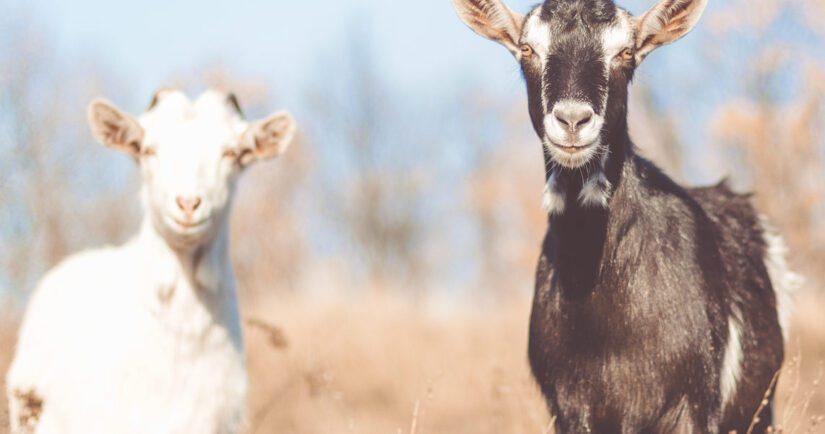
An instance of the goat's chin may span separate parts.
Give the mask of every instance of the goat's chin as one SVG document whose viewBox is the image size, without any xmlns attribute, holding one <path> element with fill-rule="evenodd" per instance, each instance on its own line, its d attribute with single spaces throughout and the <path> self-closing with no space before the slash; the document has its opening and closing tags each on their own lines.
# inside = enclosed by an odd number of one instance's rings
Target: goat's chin
<svg viewBox="0 0 825 434">
<path fill-rule="evenodd" d="M 549 153 L 553 161 L 558 165 L 565 168 L 574 169 L 579 168 L 585 165 L 591 160 L 595 158 L 600 146 L 600 141 L 597 139 L 589 144 L 585 145 L 576 145 L 575 148 L 562 146 L 557 144 L 549 139 L 544 139 L 544 146 Z"/>
</svg>

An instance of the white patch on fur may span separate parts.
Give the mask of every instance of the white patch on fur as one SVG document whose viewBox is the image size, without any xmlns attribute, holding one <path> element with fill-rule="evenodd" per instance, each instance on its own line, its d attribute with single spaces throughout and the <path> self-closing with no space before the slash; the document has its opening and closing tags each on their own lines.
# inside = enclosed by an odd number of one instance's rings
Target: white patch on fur
<svg viewBox="0 0 825 434">
<path fill-rule="evenodd" d="M 741 314 L 738 308 L 733 305 L 731 314 L 728 319 L 728 340 L 724 355 L 722 370 L 720 374 L 720 389 L 723 408 L 727 405 L 734 396 L 739 381 L 741 377 L 743 355 L 741 342 L 742 336 L 742 325 Z"/>
<path fill-rule="evenodd" d="M 549 25 L 540 18 L 540 6 L 529 14 L 524 25 L 521 43 L 528 43 L 544 65 L 548 55 L 551 38 L 551 30 Z"/>
<path fill-rule="evenodd" d="M 610 72 L 613 66 L 613 60 L 623 49 L 634 46 L 632 18 L 628 12 L 620 8 L 617 13 L 616 21 L 610 26 L 603 30 L 601 38 L 602 47 L 604 55 L 603 61 L 605 66 L 605 79 L 609 82 Z M 604 92 L 602 100 L 602 113 L 606 108 L 608 93 Z"/>
<path fill-rule="evenodd" d="M 542 207 L 548 214 L 553 215 L 563 214 L 565 208 L 565 203 L 566 197 L 565 193 L 557 188 L 556 179 L 556 174 L 554 173 L 549 178 L 545 186 L 542 199 Z"/>
<path fill-rule="evenodd" d="M 616 17 L 616 22 L 604 30 L 602 34 L 602 46 L 605 56 L 606 65 L 609 70 L 610 61 L 624 49 L 632 47 L 633 43 L 633 35 L 631 23 L 629 16 L 626 11 L 619 10 Z"/>
<path fill-rule="evenodd" d="M 793 303 L 793 294 L 804 282 L 803 277 L 791 271 L 787 263 L 788 248 L 784 240 L 770 224 L 765 216 L 760 216 L 760 224 L 762 228 L 766 248 L 764 261 L 771 281 L 775 296 L 777 313 L 784 340 L 787 342 L 789 331 L 790 316 Z"/>
<path fill-rule="evenodd" d="M 551 30 L 548 24 L 540 18 L 541 6 L 534 9 L 526 18 L 521 39 L 521 43 L 530 45 L 538 59 L 540 67 L 543 71 L 548 56 L 551 38 Z M 548 104 L 545 89 L 546 84 L 543 72 L 540 76 L 541 101 L 544 113 L 548 113 Z M 519 53 L 519 61 L 521 57 Z"/>
<path fill-rule="evenodd" d="M 579 203 L 584 206 L 589 206 L 607 208 L 609 199 L 611 194 L 611 184 L 607 179 L 603 172 L 599 171 L 597 174 L 593 174 L 585 183 L 582 188 L 578 197 Z"/>
</svg>

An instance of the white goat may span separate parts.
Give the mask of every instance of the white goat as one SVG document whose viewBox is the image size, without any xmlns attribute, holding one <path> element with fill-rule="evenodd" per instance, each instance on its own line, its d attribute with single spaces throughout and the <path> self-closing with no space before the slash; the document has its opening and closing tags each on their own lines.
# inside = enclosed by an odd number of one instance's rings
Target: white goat
<svg viewBox="0 0 825 434">
<path fill-rule="evenodd" d="M 251 161 L 280 155 L 292 140 L 296 126 L 290 114 L 281 111 L 259 122 L 245 123 L 233 96 L 209 90 L 193 103 L 179 91 L 161 91 L 147 112 L 137 120 L 101 99 L 89 105 L 89 121 L 95 137 L 105 145 L 131 154 L 139 163 L 142 176 L 142 200 L 146 214 L 140 232 L 122 247 L 109 247 L 73 255 L 47 274 L 36 289 L 21 327 L 16 355 L 6 378 L 12 433 L 153 434 L 235 433 L 244 423 L 247 383 L 244 352 L 234 277 L 228 253 L 228 219 L 237 176 Z"/>
</svg>

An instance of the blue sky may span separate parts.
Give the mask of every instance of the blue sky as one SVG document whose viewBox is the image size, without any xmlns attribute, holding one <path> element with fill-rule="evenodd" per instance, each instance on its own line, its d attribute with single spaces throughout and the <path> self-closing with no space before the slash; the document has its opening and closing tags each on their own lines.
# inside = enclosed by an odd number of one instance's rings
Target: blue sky
<svg viewBox="0 0 825 434">
<path fill-rule="evenodd" d="M 222 63 L 244 76 L 263 77 L 272 83 L 278 94 L 291 98 L 291 90 L 304 85 L 307 78 L 316 79 L 324 65 L 317 59 L 336 56 L 343 39 L 356 28 L 366 33 L 381 70 L 388 82 L 410 93 L 439 90 L 467 79 L 484 83 L 491 88 L 511 95 L 522 90 L 518 69 L 506 50 L 475 35 L 459 21 L 449 0 L 429 0 L 405 2 L 383 0 L 225 1 L 123 1 L 89 0 L 58 1 L 34 0 L 24 3 L 18 0 L 15 7 L 24 8 L 49 35 L 65 59 L 91 59 L 105 65 L 122 82 L 132 84 L 134 93 L 147 96 L 171 77 L 194 74 L 207 64 Z M 512 0 L 508 3 L 516 10 L 527 11 L 535 0 Z M 632 10 L 638 13 L 640 0 L 629 1 Z"/>
<path fill-rule="evenodd" d="M 517 64 L 505 49 L 474 34 L 459 21 L 449 0 L 422 0 L 414 3 L 388 0 L 219 1 L 163 0 L 127 1 L 97 0 L 5 0 L 5 4 L 22 11 L 54 46 L 62 63 L 90 62 L 110 76 L 113 88 L 100 90 L 128 110 L 141 111 L 156 88 L 183 77 L 200 77 L 203 69 L 220 63 L 241 80 L 250 78 L 268 83 L 280 105 L 301 112 L 309 89 L 322 80 L 334 80 L 352 33 L 359 33 L 368 46 L 384 85 L 393 87 L 396 99 L 404 100 L 419 113 L 440 109 L 439 97 L 455 94 L 455 89 L 474 90 L 506 100 L 522 101 L 525 93 Z M 820 38 L 802 30 L 793 17 L 786 17 L 760 35 L 713 34 L 712 12 L 736 3 L 730 0 L 712 3 L 696 30 L 675 44 L 656 51 L 637 69 L 635 81 L 651 88 L 657 103 L 675 118 L 680 137 L 691 148 L 688 154 L 689 176 L 693 182 L 711 182 L 724 174 L 703 172 L 702 160 L 691 163 L 689 154 L 698 155 L 709 141 L 708 121 L 720 104 L 745 93 L 748 77 L 742 76 L 754 52 L 768 41 L 799 45 L 797 54 L 815 47 L 821 55 L 823 48 Z M 618 2 L 637 15 L 649 8 L 655 0 L 624 0 Z M 793 92 L 796 78 L 793 66 L 778 87 Z M 508 0 L 514 10 L 526 12 L 537 0 Z"/>
<path fill-rule="evenodd" d="M 403 143 L 419 140 L 418 121 L 448 123 L 459 94 L 470 92 L 497 96 L 496 102 L 522 104 L 524 131 L 531 135 L 524 98 L 524 90 L 517 64 L 507 50 L 474 34 L 457 18 L 450 0 L 422 0 L 414 3 L 391 0 L 252 0 L 238 1 L 146 0 L 141 2 L 106 0 L 0 0 L 0 23 L 19 16 L 21 25 L 29 25 L 57 56 L 53 74 L 61 78 L 64 73 L 102 73 L 103 88 L 96 90 L 127 110 L 140 113 L 155 90 L 175 79 L 200 77 L 203 69 L 220 63 L 239 80 L 252 79 L 266 82 L 272 89 L 279 108 L 293 110 L 308 127 L 316 117 L 306 100 L 308 91 L 322 80 L 335 80 L 353 32 L 366 42 L 383 86 L 393 87 L 393 102 L 404 106 L 393 112 L 403 125 L 392 132 L 412 136 Z M 712 2 L 698 28 L 684 39 L 649 56 L 635 74 L 635 86 L 648 85 L 661 108 L 673 116 L 678 137 L 686 144 L 687 180 L 697 183 L 714 182 L 730 172 L 730 168 L 708 165 L 708 122 L 719 105 L 746 93 L 748 63 L 763 44 L 778 41 L 795 46 L 794 56 L 804 52 L 824 59 L 821 38 L 798 25 L 798 19 L 788 15 L 763 33 L 714 35 L 708 14 L 731 4 L 732 0 Z M 470 143 L 477 136 L 464 131 L 445 132 L 429 126 L 451 140 L 446 165 L 459 168 L 477 143 Z M 779 76 L 779 91 L 797 89 L 795 68 Z M 620 4 L 641 15 L 655 0 L 619 0 Z M 507 0 L 512 9 L 525 12 L 538 0 Z M 77 91 L 76 107 L 81 110 L 90 96 Z M 483 117 L 461 124 L 485 127 Z M 536 159 L 541 157 L 536 138 Z M 325 150 L 334 149 L 327 139 Z"/>
<path fill-rule="evenodd" d="M 27 6 L 58 43 L 58 50 L 68 57 L 104 59 L 105 64 L 127 83 L 134 83 L 138 92 L 149 93 L 170 77 L 194 72 L 208 63 L 225 63 L 240 74 L 269 78 L 282 93 L 289 94 L 289 88 L 303 85 L 306 77 L 318 77 L 319 57 L 334 56 L 343 39 L 356 27 L 367 33 L 378 62 L 396 85 L 413 88 L 424 88 L 442 85 L 444 77 L 453 77 L 465 71 L 494 80 L 503 76 L 511 83 L 519 83 L 515 65 L 502 66 L 510 58 L 505 51 L 475 38 L 457 19 L 448 0 L 421 1 L 414 7 L 401 6 L 409 3 L 381 0 L 330 1 L 326 0 L 289 1 L 126 1 L 80 0 L 65 2 L 37 0 L 28 2 Z"/>
<path fill-rule="evenodd" d="M 524 98 L 524 90 L 518 67 L 507 50 L 474 34 L 460 22 L 449 0 L 428 0 L 405 2 L 385 0 L 223 1 L 180 1 L 42 0 L 7 0 L 31 17 L 38 29 L 44 29 L 63 62 L 94 62 L 114 77 L 114 85 L 130 87 L 126 93 L 132 101 L 118 101 L 125 109 L 140 110 L 153 92 L 173 78 L 198 77 L 205 66 L 223 64 L 240 79 L 252 77 L 267 82 L 284 106 L 299 109 L 308 87 L 328 74 L 334 79 L 336 60 L 345 55 L 346 39 L 357 31 L 367 40 L 384 83 L 394 87 L 399 96 L 422 100 L 421 106 L 432 106 L 442 94 L 458 87 L 470 88 L 509 99 Z M 664 104 L 680 97 L 695 99 L 702 62 L 697 59 L 701 37 L 693 33 L 678 43 L 649 57 L 636 75 L 655 87 L 674 80 L 680 84 L 677 89 L 668 91 Z M 646 0 L 627 0 L 620 3 L 636 14 L 642 13 L 654 2 Z M 515 10 L 527 12 L 536 0 L 511 0 L 507 3 Z M 111 98 L 124 94 L 121 89 L 113 89 Z M 694 116 L 702 110 L 689 110 L 686 115 Z"/>
</svg>

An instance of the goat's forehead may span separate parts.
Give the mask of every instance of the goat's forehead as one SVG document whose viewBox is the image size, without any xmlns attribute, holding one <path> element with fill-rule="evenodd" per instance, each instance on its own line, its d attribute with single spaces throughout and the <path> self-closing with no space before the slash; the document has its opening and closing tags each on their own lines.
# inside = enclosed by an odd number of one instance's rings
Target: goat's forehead
<svg viewBox="0 0 825 434">
<path fill-rule="evenodd" d="M 246 124 L 237 111 L 227 104 L 226 95 L 213 91 L 208 91 L 196 100 L 192 101 L 180 92 L 175 92 L 163 98 L 157 105 L 141 116 L 140 122 L 146 132 L 147 140 L 162 141 L 178 141 L 182 145 L 189 142 L 197 141 L 203 144 L 224 142 L 242 134 Z"/>
<path fill-rule="evenodd" d="M 541 17 L 546 20 L 557 20 L 563 22 L 567 22 L 580 21 L 589 24 L 603 23 L 610 22 L 615 16 L 618 8 L 612 0 L 547 0 L 536 8 L 541 10 Z"/>
<path fill-rule="evenodd" d="M 632 15 L 624 9 L 618 7 L 610 0 L 548 0 L 544 3 L 538 5 L 527 14 L 522 38 L 534 44 L 549 46 L 552 39 L 565 38 L 580 41 L 585 41 L 589 38 L 594 38 L 594 42 L 610 42 L 620 39 L 629 39 L 631 31 Z"/>
</svg>

